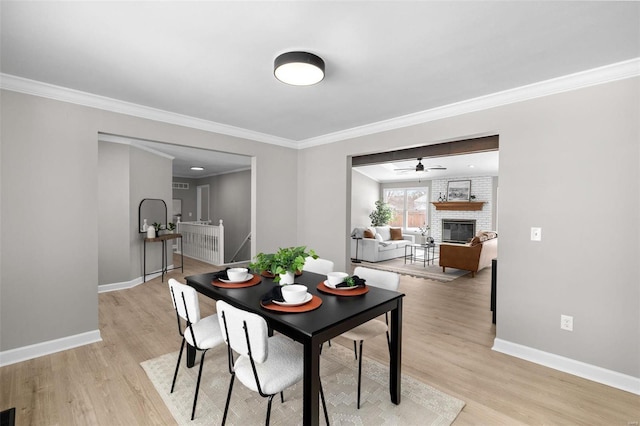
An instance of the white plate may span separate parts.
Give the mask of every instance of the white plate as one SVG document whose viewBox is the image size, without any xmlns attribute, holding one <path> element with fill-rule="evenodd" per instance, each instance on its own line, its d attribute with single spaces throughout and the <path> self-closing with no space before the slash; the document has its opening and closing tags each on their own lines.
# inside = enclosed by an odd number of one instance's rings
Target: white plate
<svg viewBox="0 0 640 426">
<path fill-rule="evenodd" d="M 293 302 L 295 303 L 287 302 L 282 302 L 274 300 L 272 302 L 275 304 L 282 306 L 297 306 L 305 304 L 312 300 L 313 296 L 309 293 L 307 293 L 304 300 L 300 302 Z"/>
<path fill-rule="evenodd" d="M 219 281 L 226 283 L 243 283 L 248 281 L 253 278 L 253 275 L 251 274 L 247 274 L 245 278 L 237 281 L 227 280 L 220 278 Z"/>
<path fill-rule="evenodd" d="M 359 286 L 345 287 L 336 287 L 329 283 L 328 280 L 325 280 L 324 283 L 325 286 L 332 289 L 339 291 L 347 291 L 356 289 Z"/>
</svg>

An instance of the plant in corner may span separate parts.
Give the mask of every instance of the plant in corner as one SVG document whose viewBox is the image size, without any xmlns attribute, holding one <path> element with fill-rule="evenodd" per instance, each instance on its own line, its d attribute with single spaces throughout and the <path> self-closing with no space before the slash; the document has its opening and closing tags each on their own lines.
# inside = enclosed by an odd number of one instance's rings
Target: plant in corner
<svg viewBox="0 0 640 426">
<path fill-rule="evenodd" d="M 262 253 L 257 254 L 254 261 L 249 266 L 250 269 L 260 272 L 267 271 L 273 274 L 275 282 L 279 282 L 281 278 L 280 274 L 290 273 L 294 275 L 297 271 L 301 271 L 304 265 L 306 257 L 312 256 L 314 259 L 318 257 L 312 248 L 307 250 L 306 246 L 295 247 L 281 248 L 275 253 L 268 254 Z"/>
<path fill-rule="evenodd" d="M 381 200 L 375 202 L 376 208 L 371 212 L 369 216 L 371 220 L 371 226 L 383 226 L 388 224 L 393 218 L 393 209 L 386 203 Z"/>
</svg>

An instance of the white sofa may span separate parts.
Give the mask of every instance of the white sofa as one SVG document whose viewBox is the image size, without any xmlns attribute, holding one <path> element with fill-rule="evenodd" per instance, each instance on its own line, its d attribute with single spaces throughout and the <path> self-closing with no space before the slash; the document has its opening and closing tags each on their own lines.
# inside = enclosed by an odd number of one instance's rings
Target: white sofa
<svg viewBox="0 0 640 426">
<path fill-rule="evenodd" d="M 356 259 L 356 244 L 358 249 L 357 258 L 359 260 L 370 262 L 377 262 L 391 259 L 401 257 L 405 255 L 405 246 L 414 243 L 415 239 L 414 235 L 406 234 L 401 234 L 403 239 L 391 239 L 391 226 L 382 226 L 380 227 L 355 227 L 351 235 L 352 239 L 351 244 L 351 258 Z M 374 238 L 364 238 L 365 229 L 369 231 L 373 234 Z"/>
</svg>

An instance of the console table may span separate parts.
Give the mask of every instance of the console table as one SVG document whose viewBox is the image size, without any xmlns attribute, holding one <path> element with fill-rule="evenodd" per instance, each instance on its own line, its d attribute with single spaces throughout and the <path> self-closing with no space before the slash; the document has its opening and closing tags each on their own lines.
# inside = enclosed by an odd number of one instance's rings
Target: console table
<svg viewBox="0 0 640 426">
<path fill-rule="evenodd" d="M 162 282 L 164 278 L 164 274 L 171 270 L 180 268 L 183 273 L 184 262 L 183 258 L 182 239 L 182 235 L 178 233 L 168 234 L 158 236 L 154 238 L 144 238 L 143 249 L 143 282 L 146 282 L 146 276 L 159 272 L 161 272 Z M 159 241 L 162 245 L 162 252 L 161 256 L 162 262 L 162 266 L 160 270 L 147 273 L 146 270 L 146 247 L 147 243 L 153 243 Z M 168 266 L 166 244 L 168 240 L 173 240 L 176 239 L 180 241 L 181 265 L 169 269 Z"/>
</svg>

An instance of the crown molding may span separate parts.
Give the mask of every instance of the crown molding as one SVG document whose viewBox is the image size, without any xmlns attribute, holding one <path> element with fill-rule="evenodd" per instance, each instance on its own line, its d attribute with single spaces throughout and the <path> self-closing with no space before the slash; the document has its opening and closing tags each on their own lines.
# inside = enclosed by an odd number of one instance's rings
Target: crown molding
<svg viewBox="0 0 640 426">
<path fill-rule="evenodd" d="M 302 149 L 369 135 L 411 126 L 506 105 L 587 87 L 639 76 L 640 72 L 640 57 L 629 60 L 520 87 L 435 108 L 337 132 L 303 140 L 297 146 Z"/>
<path fill-rule="evenodd" d="M 0 74 L 0 88 L 119 113 L 162 122 L 295 149 L 303 149 L 416 125 L 464 114 L 506 105 L 587 87 L 640 76 L 640 57 L 629 60 L 548 80 L 411 114 L 299 141 L 292 140 L 210 121 L 135 104 L 6 74 Z"/>
<path fill-rule="evenodd" d="M 211 121 L 127 102 L 76 90 L 54 85 L 7 74 L 0 74 L 0 88 L 3 89 L 61 101 L 142 118 L 231 136 L 266 143 L 297 149 L 297 143 L 288 139 L 249 130 Z"/>
</svg>

